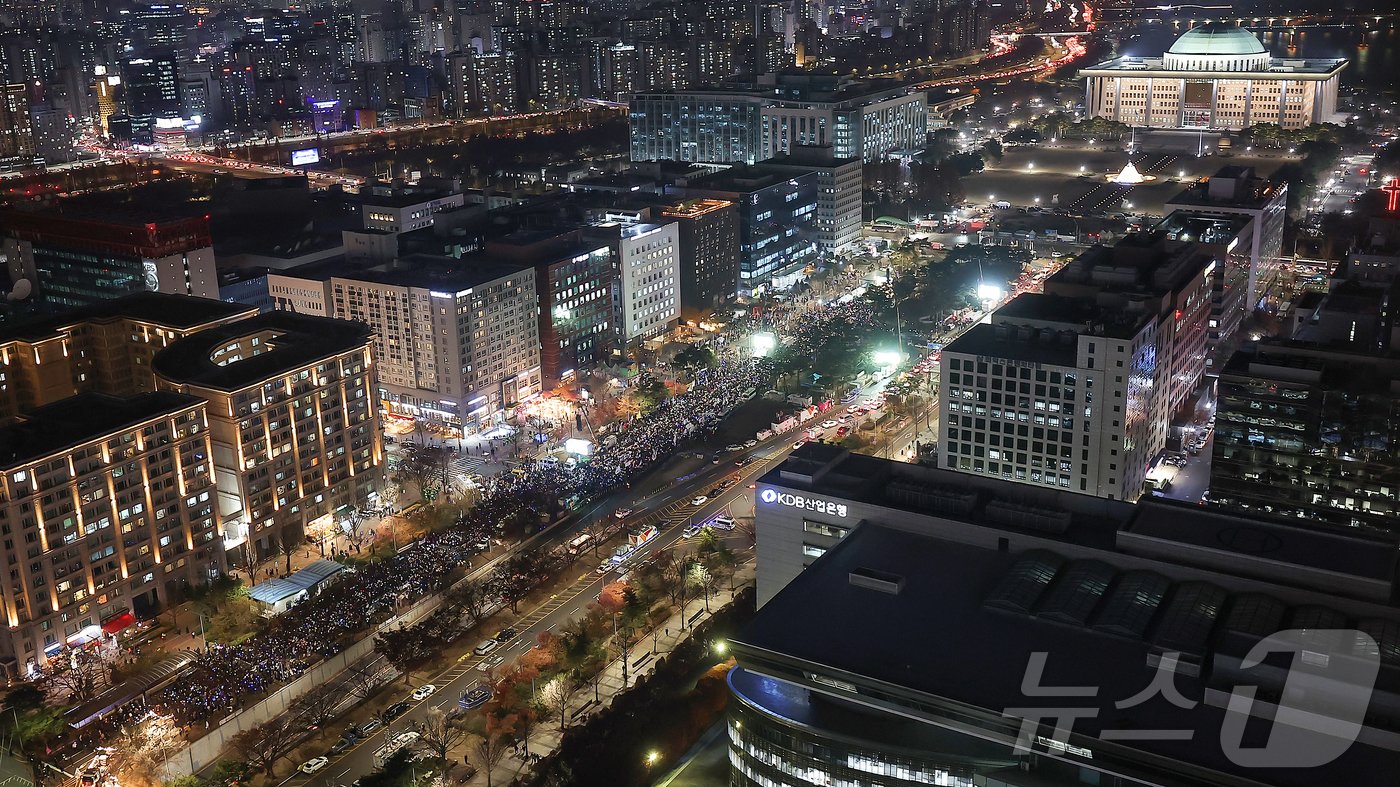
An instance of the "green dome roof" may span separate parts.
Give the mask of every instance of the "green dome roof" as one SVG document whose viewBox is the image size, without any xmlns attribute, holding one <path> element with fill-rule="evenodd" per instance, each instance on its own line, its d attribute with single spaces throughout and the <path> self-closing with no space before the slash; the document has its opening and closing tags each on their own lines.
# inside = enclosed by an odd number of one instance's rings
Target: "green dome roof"
<svg viewBox="0 0 1400 787">
<path fill-rule="evenodd" d="M 1255 35 L 1245 28 L 1215 23 L 1210 23 L 1193 28 L 1181 36 L 1168 50 L 1168 54 L 1183 55 L 1240 55 L 1263 54 L 1268 52 Z"/>
</svg>

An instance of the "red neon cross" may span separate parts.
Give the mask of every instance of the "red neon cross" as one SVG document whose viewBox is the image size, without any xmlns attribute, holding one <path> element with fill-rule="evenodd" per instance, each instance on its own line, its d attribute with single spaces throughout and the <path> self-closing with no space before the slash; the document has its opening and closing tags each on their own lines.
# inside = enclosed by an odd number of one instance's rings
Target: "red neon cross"
<svg viewBox="0 0 1400 787">
<path fill-rule="evenodd" d="M 1387 182 L 1380 190 L 1386 193 L 1387 206 L 1386 208 L 1388 212 L 1395 212 L 1400 211 L 1400 178 L 1392 177 Z"/>
</svg>

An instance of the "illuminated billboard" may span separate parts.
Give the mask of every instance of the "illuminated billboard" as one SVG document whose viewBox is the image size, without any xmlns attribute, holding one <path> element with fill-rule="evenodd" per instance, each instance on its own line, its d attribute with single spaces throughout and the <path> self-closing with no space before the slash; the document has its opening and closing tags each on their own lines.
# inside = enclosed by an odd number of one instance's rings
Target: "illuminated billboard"
<svg viewBox="0 0 1400 787">
<path fill-rule="evenodd" d="M 291 164 L 294 166 L 303 166 L 317 163 L 320 161 L 319 150 L 316 148 L 296 150 L 291 152 Z"/>
</svg>

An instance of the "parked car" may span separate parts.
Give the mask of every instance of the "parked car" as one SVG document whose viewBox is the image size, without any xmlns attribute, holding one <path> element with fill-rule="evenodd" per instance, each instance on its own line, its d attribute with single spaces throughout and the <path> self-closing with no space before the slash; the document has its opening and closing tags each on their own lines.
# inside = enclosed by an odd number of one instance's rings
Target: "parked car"
<svg viewBox="0 0 1400 787">
<path fill-rule="evenodd" d="M 393 721 L 408 711 L 410 707 L 407 702 L 398 702 L 387 707 L 382 714 L 382 718 L 387 721 Z"/>
<path fill-rule="evenodd" d="M 702 526 L 691 524 L 684 529 L 682 533 L 682 540 L 689 540 L 698 536 L 703 530 Z"/>
<path fill-rule="evenodd" d="M 691 506 L 700 506 L 705 504 L 710 498 L 706 495 L 702 494 L 694 497 L 691 501 Z"/>
<path fill-rule="evenodd" d="M 747 449 L 751 449 L 757 447 L 758 441 L 754 439 L 750 439 L 744 442 L 743 447 Z"/>
<path fill-rule="evenodd" d="M 437 688 L 434 684 L 425 684 L 412 693 L 412 699 L 416 701 L 421 701 L 426 699 L 436 692 Z"/>
<path fill-rule="evenodd" d="M 377 731 L 383 726 L 383 722 L 377 718 L 373 718 L 368 720 L 359 726 L 359 732 L 362 738 L 367 738 Z"/>
<path fill-rule="evenodd" d="M 494 639 L 488 639 L 476 646 L 473 651 L 476 656 L 483 656 L 490 653 L 501 645 Z"/>
<path fill-rule="evenodd" d="M 326 767 L 329 763 L 329 758 L 323 756 L 319 756 L 307 761 L 301 765 L 299 769 L 302 773 L 309 774 L 314 774 Z"/>
<path fill-rule="evenodd" d="M 717 528 L 725 530 L 732 530 L 735 526 L 735 520 L 731 517 L 727 515 L 722 515 L 715 518 L 711 523 L 711 525 Z"/>
<path fill-rule="evenodd" d="M 328 751 L 326 756 L 331 757 L 338 756 L 348 750 L 355 745 L 355 741 L 342 738 L 332 745 Z"/>
</svg>

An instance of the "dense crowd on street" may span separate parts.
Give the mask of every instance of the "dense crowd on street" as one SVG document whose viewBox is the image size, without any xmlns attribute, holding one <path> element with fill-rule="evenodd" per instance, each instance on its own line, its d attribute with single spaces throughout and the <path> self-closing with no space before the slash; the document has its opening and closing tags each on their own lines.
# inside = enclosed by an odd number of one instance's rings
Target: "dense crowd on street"
<svg viewBox="0 0 1400 787">
<path fill-rule="evenodd" d="M 192 673 L 163 692 L 158 699 L 162 709 L 186 724 L 215 723 L 258 695 L 297 676 L 308 667 L 350 645 L 371 621 L 382 619 L 404 603 L 444 588 L 471 555 L 482 532 L 500 532 L 500 523 L 524 516 L 537 522 L 546 500 L 600 495 L 628 483 L 670 455 L 688 436 L 715 426 L 740 399 L 740 392 L 765 385 L 770 375 L 763 360 L 743 359 L 723 362 L 709 371 L 704 382 L 661 402 L 650 413 L 627 422 L 585 462 L 538 462 L 523 474 L 504 474 L 489 481 L 478 503 L 454 526 L 428 535 L 390 559 L 361 566 L 350 578 L 276 618 L 265 630 L 236 645 L 214 645 L 199 658 Z"/>
</svg>

